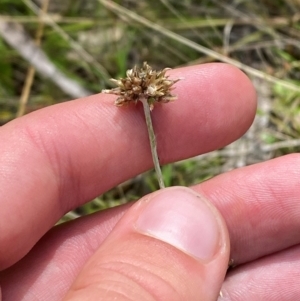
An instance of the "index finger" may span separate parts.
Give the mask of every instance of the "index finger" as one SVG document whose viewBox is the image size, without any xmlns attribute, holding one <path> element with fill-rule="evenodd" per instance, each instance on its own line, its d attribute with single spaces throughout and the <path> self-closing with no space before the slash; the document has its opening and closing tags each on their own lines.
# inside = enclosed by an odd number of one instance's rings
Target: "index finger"
<svg viewBox="0 0 300 301">
<path fill-rule="evenodd" d="M 89 200 L 129 178 L 149 169 L 152 165 L 150 149 L 141 105 L 124 108 L 116 108 L 113 104 L 115 97 L 111 95 L 98 94 L 87 98 L 57 105 L 38 111 L 16 120 L 1 128 L 0 137 L 2 144 L 0 151 L 0 189 L 1 193 L 0 232 L 0 245 L 6 247 L 0 249 L 0 269 L 10 265 L 27 253 L 41 236 L 66 212 Z M 156 107 L 152 115 L 157 138 L 159 156 L 163 164 L 197 155 L 224 146 L 242 135 L 250 125 L 253 119 L 256 106 L 254 90 L 250 82 L 242 72 L 232 66 L 221 64 L 209 64 L 205 65 L 178 69 L 170 72 L 171 78 L 185 77 L 175 85 L 174 94 L 178 94 L 178 100 L 172 103 Z"/>
</svg>

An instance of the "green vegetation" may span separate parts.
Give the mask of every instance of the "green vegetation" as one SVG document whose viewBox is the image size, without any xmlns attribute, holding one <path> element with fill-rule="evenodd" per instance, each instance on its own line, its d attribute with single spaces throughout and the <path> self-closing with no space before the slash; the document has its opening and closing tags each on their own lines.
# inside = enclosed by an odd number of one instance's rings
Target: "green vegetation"
<svg viewBox="0 0 300 301">
<path fill-rule="evenodd" d="M 35 41 L 37 32 L 43 23 L 41 42 L 41 48 L 54 66 L 86 91 L 97 94 L 103 89 L 109 87 L 109 78 L 124 76 L 125 71 L 146 60 L 155 69 L 190 65 L 215 61 L 223 61 L 232 63 L 247 72 L 257 86 L 260 103 L 257 114 L 260 121 L 253 130 L 252 135 L 243 137 L 237 144 L 203 156 L 165 166 L 162 170 L 166 185 L 191 185 L 207 179 L 227 170 L 239 166 L 236 162 L 243 152 L 243 165 L 251 164 L 265 159 L 300 150 L 300 2 L 287 0 L 239 1 L 194 0 L 120 1 L 95 0 L 85 1 L 81 0 L 65 1 L 51 0 L 48 7 L 44 9 L 50 17 L 41 19 L 38 6 L 33 3 L 43 4 L 43 0 L 2 0 L 0 4 L 0 126 L 15 118 L 20 106 L 20 99 L 28 74 L 30 63 L 20 54 L 20 50 L 9 43 L 1 29 L 5 25 L 13 26 L 14 30 L 26 36 L 28 40 Z M 79 214 L 85 214 L 133 200 L 158 188 L 155 175 L 152 171 L 126 182 L 75 211 Z M 25 109 L 27 113 L 46 106 L 74 98 L 57 86 L 50 77 L 45 79 L 41 71 L 36 72 Z M 241 151 L 241 146 L 246 140 L 248 149 Z M 112 6 L 108 3 L 118 4 Z"/>
</svg>

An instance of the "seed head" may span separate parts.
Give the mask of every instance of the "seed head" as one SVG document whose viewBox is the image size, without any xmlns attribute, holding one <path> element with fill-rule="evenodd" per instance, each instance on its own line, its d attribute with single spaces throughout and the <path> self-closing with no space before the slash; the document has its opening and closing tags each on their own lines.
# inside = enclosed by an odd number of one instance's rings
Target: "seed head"
<svg viewBox="0 0 300 301">
<path fill-rule="evenodd" d="M 171 69 L 170 68 L 166 68 L 160 71 L 156 71 L 151 68 L 145 61 L 141 69 L 136 66 L 132 69 L 127 70 L 125 78 L 115 79 L 110 80 L 117 85 L 117 87 L 109 90 L 102 90 L 103 93 L 114 94 L 119 96 L 115 102 L 115 105 L 120 106 L 131 103 L 132 102 L 137 103 L 141 98 L 146 98 L 151 110 L 153 109 L 155 103 L 166 103 L 175 100 L 177 97 L 171 94 L 172 86 L 181 79 L 172 80 L 166 75 L 166 71 Z"/>
</svg>

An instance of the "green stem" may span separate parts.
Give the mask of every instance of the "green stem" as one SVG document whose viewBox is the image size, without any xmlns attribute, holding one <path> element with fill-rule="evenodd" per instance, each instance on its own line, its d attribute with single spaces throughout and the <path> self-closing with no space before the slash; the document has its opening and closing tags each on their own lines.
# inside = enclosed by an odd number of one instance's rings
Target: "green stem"
<svg viewBox="0 0 300 301">
<path fill-rule="evenodd" d="M 152 156 L 153 161 L 158 180 L 159 185 L 160 189 L 166 188 L 164 184 L 161 170 L 158 156 L 157 152 L 157 148 L 156 139 L 152 123 L 150 108 L 146 98 L 144 97 L 139 100 L 142 102 L 146 121 L 148 132 Z"/>
</svg>

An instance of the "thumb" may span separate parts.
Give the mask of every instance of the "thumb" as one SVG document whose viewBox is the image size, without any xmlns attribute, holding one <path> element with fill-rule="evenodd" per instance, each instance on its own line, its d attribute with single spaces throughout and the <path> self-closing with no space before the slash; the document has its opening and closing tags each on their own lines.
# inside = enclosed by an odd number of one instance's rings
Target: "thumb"
<svg viewBox="0 0 300 301">
<path fill-rule="evenodd" d="M 131 207 L 121 219 L 101 246 L 87 263 L 73 284 L 64 300 L 98 300 L 164 300 L 187 300 L 191 301 L 198 300 L 212 301 L 217 299 L 225 276 L 229 258 L 229 241 L 226 226 L 220 214 L 204 197 L 187 188 L 181 187 L 172 187 L 154 193 L 143 198 Z"/>
</svg>

